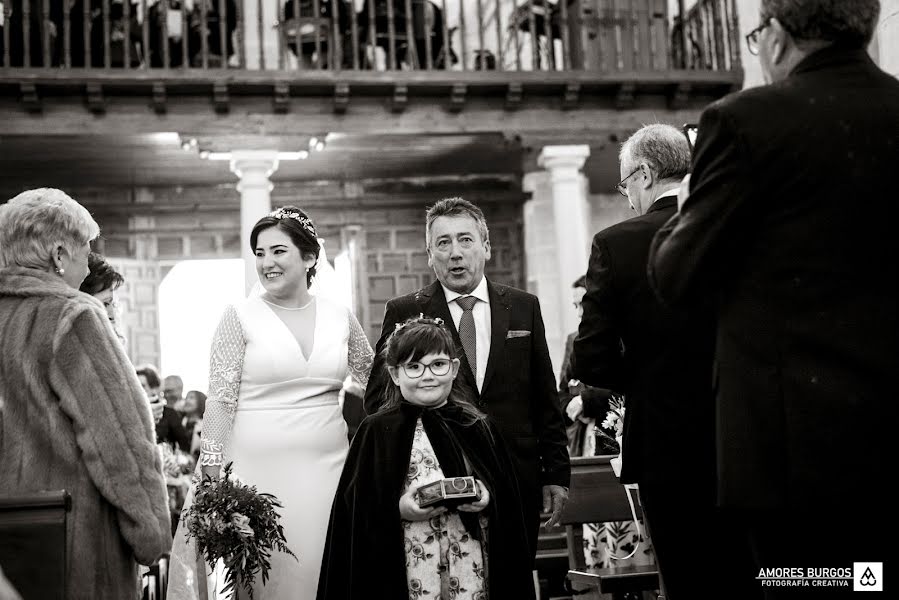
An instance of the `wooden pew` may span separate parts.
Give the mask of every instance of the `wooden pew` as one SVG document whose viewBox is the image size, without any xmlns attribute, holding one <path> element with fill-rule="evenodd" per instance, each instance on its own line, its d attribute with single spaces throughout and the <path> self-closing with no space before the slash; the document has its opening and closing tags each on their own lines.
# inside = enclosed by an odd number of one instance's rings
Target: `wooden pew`
<svg viewBox="0 0 899 600">
<path fill-rule="evenodd" d="M 561 521 L 566 530 L 569 566 L 568 578 L 576 591 L 592 588 L 603 594 L 612 594 L 629 591 L 646 591 L 659 589 L 658 571 L 655 565 L 626 566 L 587 569 L 583 549 L 582 524 L 633 520 L 625 490 L 614 473 L 609 462 L 614 455 L 576 458 L 571 459 L 572 471 L 569 500 L 563 512 Z M 642 518 L 642 511 L 634 494 L 634 502 L 637 518 Z"/>
<path fill-rule="evenodd" d="M 66 596 L 66 524 L 68 513 L 71 509 L 71 497 L 65 490 L 32 493 L 27 495 L 6 497 L 0 495 L 0 563 L 6 576 L 24 600 L 63 600 Z"/>
</svg>

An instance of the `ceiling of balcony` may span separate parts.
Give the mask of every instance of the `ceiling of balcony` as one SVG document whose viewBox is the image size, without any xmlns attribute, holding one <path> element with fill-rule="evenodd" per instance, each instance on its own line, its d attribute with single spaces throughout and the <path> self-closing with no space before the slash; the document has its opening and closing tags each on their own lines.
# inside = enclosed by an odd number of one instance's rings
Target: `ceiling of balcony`
<svg viewBox="0 0 899 600">
<path fill-rule="evenodd" d="M 3 191 L 43 186 L 66 188 L 192 185 L 222 184 L 237 181 L 226 160 L 203 160 L 205 152 L 218 153 L 236 149 L 276 149 L 285 153 L 309 149 L 310 136 L 205 136 L 197 134 L 158 133 L 120 136 L 0 136 L 0 171 Z M 348 181 L 370 179 L 520 172 L 522 165 L 522 147 L 500 135 L 331 135 L 321 151 L 311 151 L 307 159 L 281 161 L 272 181 L 335 180 Z M 181 144 L 195 138 L 196 144 L 185 151 Z"/>
<path fill-rule="evenodd" d="M 230 170 L 228 160 L 208 160 L 200 157 L 206 153 L 220 153 L 235 149 L 275 149 L 282 152 L 295 152 L 309 149 L 310 136 L 209 135 L 171 132 L 114 136 L 84 135 L 0 135 L 0 200 L 5 200 L 22 190 L 37 187 L 57 187 L 62 189 L 121 188 L 148 186 L 198 186 L 237 183 L 237 177 Z M 318 138 L 327 140 L 323 150 L 310 152 L 307 159 L 282 161 L 272 177 L 273 182 L 342 181 L 489 175 L 518 175 L 536 168 L 536 156 L 544 143 L 567 143 L 556 139 L 517 140 L 498 134 L 444 135 L 399 135 L 333 134 L 319 133 Z M 616 137 L 589 140 L 592 154 L 585 167 L 592 189 L 611 189 L 617 179 Z M 196 139 L 195 144 L 184 149 L 182 145 Z"/>
</svg>

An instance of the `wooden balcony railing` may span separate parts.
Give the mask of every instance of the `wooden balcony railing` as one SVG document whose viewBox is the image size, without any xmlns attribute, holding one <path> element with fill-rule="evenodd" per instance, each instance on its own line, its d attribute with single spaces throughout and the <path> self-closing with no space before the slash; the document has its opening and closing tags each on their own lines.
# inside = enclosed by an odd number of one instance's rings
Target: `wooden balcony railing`
<svg viewBox="0 0 899 600">
<path fill-rule="evenodd" d="M 739 40 L 735 0 L 700 0 L 683 19 L 668 14 L 668 0 L 2 0 L 0 67 L 15 68 L 131 70 L 178 69 L 381 71 L 585 71 L 590 72 L 694 70 L 731 71 L 739 69 Z"/>
</svg>

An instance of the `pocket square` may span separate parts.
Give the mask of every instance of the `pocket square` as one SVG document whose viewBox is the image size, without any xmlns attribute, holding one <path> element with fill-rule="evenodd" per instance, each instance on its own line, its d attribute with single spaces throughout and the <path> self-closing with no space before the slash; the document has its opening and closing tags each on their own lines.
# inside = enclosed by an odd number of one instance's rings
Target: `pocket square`
<svg viewBox="0 0 899 600">
<path fill-rule="evenodd" d="M 522 330 L 509 330 L 506 337 L 507 339 L 523 337 L 530 336 L 532 331 Z"/>
</svg>

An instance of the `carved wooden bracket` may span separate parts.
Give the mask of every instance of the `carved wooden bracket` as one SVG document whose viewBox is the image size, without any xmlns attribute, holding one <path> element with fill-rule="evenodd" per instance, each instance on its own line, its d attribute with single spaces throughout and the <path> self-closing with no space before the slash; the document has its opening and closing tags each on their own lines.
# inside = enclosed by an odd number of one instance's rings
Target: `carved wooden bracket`
<svg viewBox="0 0 899 600">
<path fill-rule="evenodd" d="M 280 114 L 286 114 L 289 110 L 290 93 L 289 86 L 286 82 L 277 82 L 274 86 L 274 94 L 273 98 L 274 108 L 274 112 Z"/>
<path fill-rule="evenodd" d="M 152 106 L 155 113 L 160 115 L 167 113 L 167 96 L 165 84 L 161 82 L 157 82 L 152 84 Z"/>
<path fill-rule="evenodd" d="M 692 86 L 687 82 L 679 82 L 673 89 L 669 97 L 668 105 L 670 109 L 675 110 L 683 109 L 687 106 Z"/>
<path fill-rule="evenodd" d="M 467 87 L 465 84 L 457 83 L 452 85 L 450 93 L 450 100 L 449 111 L 455 113 L 461 112 L 464 108 L 467 91 Z"/>
<path fill-rule="evenodd" d="M 89 83 L 86 85 L 87 101 L 88 109 L 95 114 L 104 114 L 106 110 L 105 102 L 101 84 L 97 83 Z"/>
<path fill-rule="evenodd" d="M 394 113 L 400 113 L 404 111 L 408 104 L 408 86 L 404 84 L 398 84 L 394 86 L 394 91 L 391 106 L 391 111 Z"/>
<path fill-rule="evenodd" d="M 562 102 L 562 108 L 565 110 L 569 110 L 577 108 L 579 101 L 580 84 L 576 82 L 568 82 L 566 85 Z"/>
<path fill-rule="evenodd" d="M 620 110 L 632 108 L 635 101 L 635 97 L 636 85 L 633 83 L 623 83 L 618 90 L 615 100 L 615 107 Z"/>
<path fill-rule="evenodd" d="M 336 114 L 345 114 L 348 108 L 350 96 L 350 86 L 346 83 L 338 83 L 335 85 L 334 96 L 334 105 L 333 109 Z"/>
<path fill-rule="evenodd" d="M 227 114 L 230 110 L 230 103 L 227 83 L 219 82 L 213 85 L 213 103 L 215 108 L 215 112 L 219 114 Z"/>
<path fill-rule="evenodd" d="M 30 113 L 38 113 L 42 111 L 42 104 L 35 85 L 31 83 L 21 83 L 20 86 L 21 96 L 21 100 L 26 110 Z"/>
<path fill-rule="evenodd" d="M 505 102 L 505 109 L 510 111 L 520 108 L 523 94 L 523 86 L 519 83 L 510 83 L 508 87 Z"/>
</svg>

